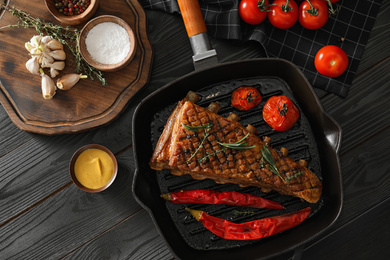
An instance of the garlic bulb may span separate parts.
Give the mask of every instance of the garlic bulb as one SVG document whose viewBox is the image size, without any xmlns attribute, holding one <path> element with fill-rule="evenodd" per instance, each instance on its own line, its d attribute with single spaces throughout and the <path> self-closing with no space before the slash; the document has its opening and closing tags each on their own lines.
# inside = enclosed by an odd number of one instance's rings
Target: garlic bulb
<svg viewBox="0 0 390 260">
<path fill-rule="evenodd" d="M 30 58 L 26 63 L 26 67 L 28 71 L 29 70 L 32 74 L 36 74 L 39 75 L 39 71 L 40 67 L 39 65 L 38 58 L 34 56 L 35 57 Z"/>
<path fill-rule="evenodd" d="M 56 60 L 65 60 L 66 58 L 66 53 L 62 50 L 54 50 L 48 53 L 48 55 L 49 55 Z"/>
<path fill-rule="evenodd" d="M 63 45 L 60 41 L 55 39 L 51 36 L 35 35 L 25 44 L 26 50 L 30 53 L 31 57 L 26 63 L 26 69 L 33 74 L 37 74 L 41 76 L 41 86 L 42 94 L 45 99 L 51 99 L 55 94 L 57 89 L 55 83 L 52 78 L 58 77 L 59 71 L 65 68 L 66 53 L 63 49 Z M 63 89 L 69 89 L 75 85 L 80 79 L 86 77 L 78 74 L 73 74 L 73 76 L 64 77 L 59 80 L 58 84 Z M 43 68 L 50 68 L 50 77 L 43 72 Z"/>
<path fill-rule="evenodd" d="M 48 76 L 44 73 L 42 69 L 40 69 L 41 75 L 41 86 L 42 94 L 44 99 L 50 99 L 54 96 L 56 92 L 56 88 L 53 80 Z"/>
<path fill-rule="evenodd" d="M 52 50 L 63 50 L 63 46 L 62 43 L 55 39 L 53 39 L 47 43 L 46 46 Z"/>
<path fill-rule="evenodd" d="M 59 79 L 58 79 L 56 84 L 59 89 L 63 90 L 67 90 L 71 89 L 74 85 L 76 85 L 79 80 L 85 78 L 87 78 L 87 76 L 85 75 L 73 73 L 72 74 L 68 74 L 63 76 Z"/>
</svg>

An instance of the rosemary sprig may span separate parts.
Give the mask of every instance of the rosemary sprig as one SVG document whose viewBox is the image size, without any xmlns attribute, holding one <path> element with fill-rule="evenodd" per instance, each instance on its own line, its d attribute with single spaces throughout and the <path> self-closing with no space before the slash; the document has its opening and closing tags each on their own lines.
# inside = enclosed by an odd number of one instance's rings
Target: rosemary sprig
<svg viewBox="0 0 390 260">
<path fill-rule="evenodd" d="M 190 126 L 186 125 L 183 123 L 181 123 L 183 127 L 187 129 L 188 130 L 195 132 L 201 129 L 204 129 L 208 127 L 210 125 L 208 124 L 204 126 Z"/>
<path fill-rule="evenodd" d="M 77 44 L 79 38 L 80 32 L 76 29 L 78 28 L 72 29 L 69 26 L 65 28 L 59 25 L 56 25 L 50 22 L 47 22 L 39 18 L 33 17 L 26 12 L 21 10 L 14 7 L 9 7 L 3 4 L 0 5 L 0 10 L 4 9 L 10 12 L 14 16 L 18 18 L 17 25 L 10 25 L 0 28 L 1 29 L 18 27 L 29 28 L 33 27 L 38 34 L 44 34 L 49 35 L 56 39 L 66 46 L 72 54 L 74 58 L 76 65 L 76 72 L 86 74 L 89 78 L 93 80 L 96 78 L 103 84 L 101 85 L 108 85 L 101 71 L 89 65 L 82 57 L 79 51 Z"/>
<path fill-rule="evenodd" d="M 287 181 L 280 175 L 280 174 L 276 166 L 275 162 L 271 153 L 267 146 L 268 145 L 263 145 L 263 147 L 261 150 L 262 155 L 264 159 L 268 164 L 266 164 L 267 168 L 270 170 L 282 180 L 285 182 Z"/>
<path fill-rule="evenodd" d="M 248 132 L 245 136 L 236 142 L 234 143 L 222 143 L 218 142 L 218 144 L 227 148 L 241 150 L 250 149 L 256 147 L 256 145 L 251 146 L 247 146 L 247 144 L 244 140 L 249 136 L 249 134 Z"/>
</svg>

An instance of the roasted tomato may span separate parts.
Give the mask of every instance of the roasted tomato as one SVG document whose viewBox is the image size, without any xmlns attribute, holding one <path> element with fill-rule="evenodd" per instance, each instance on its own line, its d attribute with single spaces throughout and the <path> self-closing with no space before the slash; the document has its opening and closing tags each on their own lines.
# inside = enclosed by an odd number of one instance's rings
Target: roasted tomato
<svg viewBox="0 0 390 260">
<path fill-rule="evenodd" d="M 263 111 L 263 117 L 266 123 L 270 126 L 277 131 L 285 131 L 289 129 L 296 123 L 299 118 L 299 110 L 289 98 L 285 96 L 272 96 L 268 100 L 264 106 Z"/>
<path fill-rule="evenodd" d="M 304 28 L 312 30 L 318 29 L 325 25 L 328 20 L 329 16 L 329 12 L 328 8 L 326 4 L 323 0 L 310 0 L 310 2 L 309 2 L 305 0 L 300 6 L 299 9 L 299 14 L 298 19 L 300 23 Z"/>
<path fill-rule="evenodd" d="M 298 6 L 295 1 L 291 0 L 287 2 L 287 0 L 275 0 L 272 4 L 269 10 L 268 14 L 268 18 L 272 25 L 280 29 L 287 29 L 293 26 L 296 22 L 298 18 Z"/>
<path fill-rule="evenodd" d="M 267 16 L 267 10 L 269 5 L 269 1 L 267 0 L 241 0 L 240 4 L 239 5 L 239 14 L 242 20 L 247 23 L 253 25 L 255 25 L 259 24 L 264 21 Z"/>
<path fill-rule="evenodd" d="M 259 91 L 255 88 L 250 86 L 242 86 L 233 91 L 231 99 L 231 102 L 232 106 L 239 110 L 249 110 L 256 106 L 261 102 L 262 98 Z"/>
<path fill-rule="evenodd" d="M 349 61 L 347 55 L 344 50 L 336 46 L 332 45 L 328 45 L 321 48 L 317 53 L 315 57 L 315 66 L 318 72 L 323 75 L 329 77 L 337 77 L 344 73 L 348 66 Z"/>
</svg>

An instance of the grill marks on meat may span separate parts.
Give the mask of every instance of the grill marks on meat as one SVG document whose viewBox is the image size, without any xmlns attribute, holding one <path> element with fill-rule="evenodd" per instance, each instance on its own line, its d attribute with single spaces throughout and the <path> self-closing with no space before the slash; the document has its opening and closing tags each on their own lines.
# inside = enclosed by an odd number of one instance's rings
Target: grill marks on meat
<svg viewBox="0 0 390 260">
<path fill-rule="evenodd" d="M 282 194 L 298 197 L 311 203 L 316 203 L 321 197 L 322 185 L 318 177 L 305 167 L 301 166 L 293 160 L 272 148 L 268 147 L 281 178 L 268 168 L 261 151 L 266 144 L 258 137 L 250 133 L 245 140 L 247 146 L 255 146 L 254 148 L 239 150 L 224 147 L 218 143 L 234 143 L 242 139 L 248 132 L 240 123 L 229 120 L 188 101 L 181 101 L 174 109 L 167 122 L 150 161 L 151 168 L 156 170 L 169 169 L 171 173 L 177 175 L 190 174 L 192 178 L 200 180 L 207 178 L 212 179 L 218 183 L 233 183 L 242 186 L 257 186 L 265 192 L 274 190 Z M 193 132 L 184 126 L 199 127 L 205 127 Z"/>
</svg>

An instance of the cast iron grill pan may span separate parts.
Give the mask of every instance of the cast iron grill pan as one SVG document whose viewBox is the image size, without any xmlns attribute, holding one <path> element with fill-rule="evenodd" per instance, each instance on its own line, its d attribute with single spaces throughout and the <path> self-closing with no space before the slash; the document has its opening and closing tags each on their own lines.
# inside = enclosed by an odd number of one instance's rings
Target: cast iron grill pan
<svg viewBox="0 0 390 260">
<path fill-rule="evenodd" d="M 314 236 L 313 232 L 306 234 L 301 233 L 305 226 L 311 226 L 319 217 L 318 226 L 322 222 L 323 208 L 327 206 L 329 189 L 323 177 L 327 172 L 324 159 L 322 142 L 318 148 L 319 139 L 316 126 L 312 121 L 312 110 L 308 110 L 294 94 L 294 90 L 283 77 L 262 75 L 248 75 L 239 79 L 232 76 L 221 76 L 227 80 L 214 82 L 198 75 L 196 82 L 185 78 L 172 83 L 169 91 L 158 93 L 146 99 L 145 103 L 140 105 L 143 110 L 137 110 L 134 120 L 134 128 L 135 152 L 141 175 L 147 174 L 148 183 L 153 178 L 152 185 L 139 182 L 136 175 L 134 183 L 134 193 L 139 202 L 150 212 L 162 234 L 175 253 L 180 257 L 191 259 L 197 255 L 217 257 L 234 257 L 234 252 L 249 252 L 263 246 L 268 251 L 256 256 L 274 254 L 286 248 L 296 246 L 305 239 Z M 271 146 L 279 151 L 281 147 L 285 147 L 290 151 L 288 156 L 296 160 L 303 159 L 308 162 L 308 168 L 316 174 L 323 183 L 323 191 L 320 201 L 315 204 L 311 204 L 294 197 L 281 195 L 276 192 L 263 193 L 258 187 L 240 187 L 234 184 L 218 184 L 211 180 L 194 180 L 189 175 L 179 176 L 172 175 L 168 170 L 158 171 L 151 170 L 148 165 L 154 148 L 169 116 L 177 102 L 183 98 L 188 90 L 193 90 L 201 96 L 201 100 L 197 104 L 206 108 L 211 102 L 219 101 L 222 108 L 217 114 L 227 117 L 231 111 L 241 118 L 239 122 L 244 126 L 250 124 L 256 127 L 259 137 L 267 136 L 271 138 Z M 312 212 L 302 224 L 294 228 L 267 238 L 249 241 L 224 240 L 207 230 L 186 211 L 185 207 L 204 211 L 211 215 L 225 219 L 233 222 L 240 223 L 271 216 L 294 212 L 308 206 L 312 207 Z M 194 189 L 211 189 L 221 191 L 237 191 L 256 195 L 282 203 L 286 210 L 262 209 L 222 205 L 182 204 L 174 204 L 163 200 L 159 195 L 170 192 Z M 287 95 L 300 110 L 300 118 L 293 128 L 285 132 L 277 132 L 267 125 L 262 118 L 262 108 L 269 97 Z M 240 86 L 255 86 L 260 92 L 263 99 L 259 106 L 249 111 L 239 111 L 233 108 L 230 103 L 231 93 Z M 287 246 L 275 248 L 269 245 L 276 245 L 287 239 Z M 334 221 L 335 216 L 329 217 L 325 220 L 327 226 Z M 341 208 L 341 202 L 335 204 L 336 212 Z M 316 231 L 320 231 L 325 227 L 317 226 Z M 296 240 L 292 241 L 287 238 L 296 236 Z M 214 74 L 214 78 L 222 79 Z M 141 115 L 137 122 L 137 114 Z M 153 195 L 149 188 L 153 187 Z M 336 196 L 340 198 L 340 190 Z M 141 140 L 142 144 L 136 145 Z M 148 189 L 144 190 L 146 184 Z M 178 249 L 180 243 L 182 247 Z"/>
<path fill-rule="evenodd" d="M 255 78 L 249 79 L 233 80 L 210 86 L 206 86 L 197 92 L 202 98 L 197 104 L 206 108 L 210 102 L 220 102 L 222 109 L 218 114 L 227 117 L 231 111 L 240 116 L 242 125 L 253 124 L 262 136 L 266 135 L 272 139 L 271 145 L 278 150 L 283 146 L 289 149 L 289 156 L 295 160 L 304 159 L 308 162 L 308 168 L 321 178 L 321 170 L 317 148 L 307 117 L 302 112 L 299 122 L 291 129 L 283 134 L 275 131 L 264 122 L 262 116 L 262 108 L 268 98 L 272 96 L 286 95 L 297 103 L 283 80 L 276 78 Z M 185 204 L 175 204 L 166 202 L 169 213 L 177 228 L 189 245 L 197 249 L 222 249 L 242 246 L 255 241 L 237 241 L 220 239 L 204 228 L 183 208 L 188 207 L 204 211 L 214 216 L 226 219 L 238 223 L 254 220 L 268 216 L 286 213 L 286 210 L 269 210 L 219 205 L 212 206 Z M 222 191 L 231 190 L 249 193 L 280 202 L 287 207 L 287 212 L 295 211 L 309 205 L 291 197 L 278 195 L 276 192 L 262 193 L 259 188 L 241 188 L 237 185 L 216 184 L 213 180 L 196 181 L 189 176 L 174 176 L 168 171 L 156 171 L 161 193 L 165 193 L 183 190 L 200 189 L 210 189 Z M 230 103 L 231 92 L 241 86 L 254 86 L 259 90 L 263 98 L 261 104 L 248 112 L 241 112 L 233 108 Z M 151 134 L 153 147 L 155 147 L 164 127 L 165 123 L 177 102 L 174 103 L 155 115 L 156 120 L 153 121 Z M 312 205 L 314 213 L 320 206 L 322 202 Z"/>
</svg>

